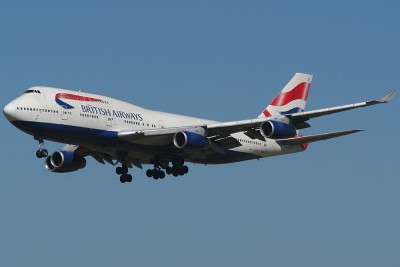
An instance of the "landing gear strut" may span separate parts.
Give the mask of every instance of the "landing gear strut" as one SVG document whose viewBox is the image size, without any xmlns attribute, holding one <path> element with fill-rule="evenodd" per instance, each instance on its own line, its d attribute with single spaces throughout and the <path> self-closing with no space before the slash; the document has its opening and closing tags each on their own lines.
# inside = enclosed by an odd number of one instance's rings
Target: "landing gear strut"
<svg viewBox="0 0 400 267">
<path fill-rule="evenodd" d="M 116 168 L 116 172 L 119 176 L 120 174 L 120 182 L 123 183 L 128 182 L 128 183 L 132 182 L 132 175 L 128 174 L 128 167 L 124 164 L 121 165 L 123 166 Z"/>
<path fill-rule="evenodd" d="M 43 148 L 44 144 L 44 137 L 40 136 L 42 137 L 35 137 L 35 139 L 37 139 L 39 143 L 39 148 L 36 152 L 36 156 L 39 158 L 43 158 L 48 156 L 48 152 L 47 150 Z"/>
<path fill-rule="evenodd" d="M 157 157 L 155 157 L 154 164 L 154 168 L 152 169 L 148 169 L 146 172 L 146 176 L 150 178 L 152 177 L 153 178 L 157 180 L 157 179 L 161 179 L 165 178 L 165 172 L 162 170 L 159 158 Z"/>
</svg>

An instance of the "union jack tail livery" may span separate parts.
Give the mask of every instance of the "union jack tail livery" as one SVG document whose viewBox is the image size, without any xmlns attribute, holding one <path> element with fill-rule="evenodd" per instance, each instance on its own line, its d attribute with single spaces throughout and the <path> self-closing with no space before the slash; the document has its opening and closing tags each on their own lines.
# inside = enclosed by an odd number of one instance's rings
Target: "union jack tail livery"
<svg viewBox="0 0 400 267">
<path fill-rule="evenodd" d="M 307 99 L 308 94 L 313 76 L 309 74 L 297 73 L 294 76 L 282 90 L 273 100 L 263 112 L 259 116 L 259 118 L 276 116 L 295 113 L 304 111 Z"/>
</svg>

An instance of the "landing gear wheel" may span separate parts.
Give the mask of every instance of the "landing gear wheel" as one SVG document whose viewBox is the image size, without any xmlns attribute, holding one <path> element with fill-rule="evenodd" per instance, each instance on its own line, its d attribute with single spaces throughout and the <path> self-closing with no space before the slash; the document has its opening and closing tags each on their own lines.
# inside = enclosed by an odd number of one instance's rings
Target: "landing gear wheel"
<svg viewBox="0 0 400 267">
<path fill-rule="evenodd" d="M 181 167 L 183 174 L 187 174 L 189 172 L 189 168 L 187 166 L 183 166 Z"/>
<path fill-rule="evenodd" d="M 146 171 L 146 176 L 150 178 L 153 177 L 153 170 L 149 169 Z"/>
<path fill-rule="evenodd" d="M 148 169 L 146 172 L 146 176 L 150 178 L 152 177 L 153 179 L 158 180 L 156 179 L 161 179 L 165 178 L 165 172 L 159 169 L 155 168 L 156 169 Z"/>
<path fill-rule="evenodd" d="M 154 170 L 154 174 L 153 177 L 154 179 L 158 179 L 161 178 L 161 172 L 158 170 Z"/>
<path fill-rule="evenodd" d="M 172 173 L 173 176 L 175 177 L 179 176 L 179 169 L 177 168 L 173 168 Z"/>
<path fill-rule="evenodd" d="M 40 149 L 36 151 L 36 156 L 39 158 L 47 157 L 48 155 L 48 151 L 45 149 Z"/>
<path fill-rule="evenodd" d="M 120 179 L 121 183 L 123 183 L 128 182 L 128 183 L 132 181 L 132 177 L 129 173 L 128 175 L 128 167 L 123 163 L 122 162 L 122 166 L 116 168 L 115 171 L 119 176 L 120 174 Z"/>
<path fill-rule="evenodd" d="M 163 179 L 165 178 L 165 172 L 164 171 L 160 171 L 160 178 Z"/>
<path fill-rule="evenodd" d="M 42 157 L 47 157 L 48 155 L 48 151 L 45 149 L 43 149 L 42 152 Z"/>
<path fill-rule="evenodd" d="M 183 169 L 181 166 L 178 170 L 178 174 L 181 176 L 183 176 L 185 173 L 184 167 Z"/>
<path fill-rule="evenodd" d="M 123 173 L 122 167 L 117 167 L 116 170 L 116 174 L 120 175 L 124 174 Z"/>
<path fill-rule="evenodd" d="M 166 169 L 166 173 L 169 175 L 172 173 L 173 169 L 171 167 L 167 167 Z"/>
</svg>

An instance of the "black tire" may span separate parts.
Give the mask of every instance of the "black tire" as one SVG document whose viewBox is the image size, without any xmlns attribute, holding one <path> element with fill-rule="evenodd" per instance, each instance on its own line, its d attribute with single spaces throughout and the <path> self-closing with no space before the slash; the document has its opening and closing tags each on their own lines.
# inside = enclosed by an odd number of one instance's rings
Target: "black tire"
<svg viewBox="0 0 400 267">
<path fill-rule="evenodd" d="M 42 154 L 40 150 L 37 150 L 36 153 L 36 157 L 38 158 L 42 158 Z"/>
<path fill-rule="evenodd" d="M 186 166 L 182 166 L 182 169 L 185 175 L 186 174 L 189 172 L 189 168 Z"/>
<path fill-rule="evenodd" d="M 174 177 L 180 176 L 179 175 L 179 170 L 176 168 L 174 168 L 172 174 Z"/>
<path fill-rule="evenodd" d="M 126 176 L 126 182 L 130 183 L 131 181 L 132 183 L 132 175 L 128 174 Z"/>
<path fill-rule="evenodd" d="M 185 173 L 184 169 L 182 167 L 178 169 L 178 172 L 179 176 L 183 176 Z"/>
<path fill-rule="evenodd" d="M 166 169 L 166 173 L 169 175 L 172 173 L 173 169 L 171 167 L 167 167 Z"/>
<path fill-rule="evenodd" d="M 153 177 L 153 170 L 149 169 L 146 171 L 146 176 L 150 178 Z"/>
<path fill-rule="evenodd" d="M 125 176 L 127 175 L 121 175 L 120 177 L 120 181 L 121 183 L 125 183 L 127 181 Z"/>
<path fill-rule="evenodd" d="M 48 151 L 45 149 L 44 149 L 41 151 L 42 157 L 47 157 L 48 155 Z"/>
<path fill-rule="evenodd" d="M 123 173 L 122 167 L 117 167 L 116 170 L 116 174 L 120 175 L 124 174 Z"/>
<path fill-rule="evenodd" d="M 165 178 L 165 172 L 164 171 L 160 171 L 160 178 L 163 179 Z"/>
</svg>

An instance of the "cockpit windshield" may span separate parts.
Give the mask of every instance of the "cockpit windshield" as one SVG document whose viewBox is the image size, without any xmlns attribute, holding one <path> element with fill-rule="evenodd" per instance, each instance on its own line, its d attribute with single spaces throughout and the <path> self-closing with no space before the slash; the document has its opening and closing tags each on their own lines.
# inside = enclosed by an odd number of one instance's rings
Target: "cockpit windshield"
<svg viewBox="0 0 400 267">
<path fill-rule="evenodd" d="M 35 93 L 40 94 L 42 93 L 38 90 L 34 90 L 30 89 L 26 91 L 22 94 Z"/>
</svg>

